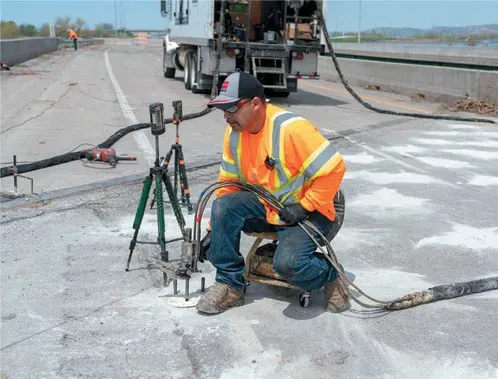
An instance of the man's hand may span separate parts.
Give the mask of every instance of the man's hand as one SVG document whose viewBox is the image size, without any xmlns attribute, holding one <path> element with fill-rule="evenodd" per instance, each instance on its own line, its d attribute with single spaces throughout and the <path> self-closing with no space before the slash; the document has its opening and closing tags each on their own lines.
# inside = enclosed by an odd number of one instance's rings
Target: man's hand
<svg viewBox="0 0 498 379">
<path fill-rule="evenodd" d="M 299 204 L 292 204 L 286 206 L 280 210 L 278 214 L 281 220 L 290 225 L 294 225 L 303 220 L 307 218 L 310 212 L 303 207 Z"/>
<path fill-rule="evenodd" d="M 205 258 L 207 261 L 207 252 L 209 249 L 212 240 L 211 231 L 208 231 L 207 233 L 202 240 L 201 239 L 200 245 L 199 262 L 204 262 Z"/>
</svg>

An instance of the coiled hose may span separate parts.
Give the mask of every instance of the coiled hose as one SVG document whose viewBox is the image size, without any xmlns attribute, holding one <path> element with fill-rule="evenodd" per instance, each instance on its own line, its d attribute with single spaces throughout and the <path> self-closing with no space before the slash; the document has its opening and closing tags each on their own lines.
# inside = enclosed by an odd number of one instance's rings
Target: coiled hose
<svg viewBox="0 0 498 379">
<path fill-rule="evenodd" d="M 424 291 L 412 293 L 399 298 L 388 300 L 379 300 L 367 294 L 347 277 L 337 259 L 335 252 L 326 237 L 310 222 L 306 220 L 297 224 L 301 227 L 317 246 L 320 252 L 335 269 L 342 280 L 372 302 L 373 304 L 365 303 L 361 301 L 349 290 L 351 299 L 363 307 L 380 311 L 400 310 L 431 302 L 467 295 L 469 294 L 498 289 L 498 277 L 494 277 L 450 285 L 446 285 L 430 288 Z M 193 233 L 193 239 L 196 244 L 200 244 L 201 236 L 201 222 L 204 211 L 209 199 L 217 189 L 228 187 L 235 187 L 252 193 L 279 211 L 283 206 L 277 198 L 268 191 L 261 187 L 253 184 L 240 182 L 232 180 L 227 180 L 215 183 L 207 187 L 200 195 L 196 208 L 195 213 Z M 322 243 L 316 240 L 312 234 L 312 231 L 318 235 Z"/>
</svg>

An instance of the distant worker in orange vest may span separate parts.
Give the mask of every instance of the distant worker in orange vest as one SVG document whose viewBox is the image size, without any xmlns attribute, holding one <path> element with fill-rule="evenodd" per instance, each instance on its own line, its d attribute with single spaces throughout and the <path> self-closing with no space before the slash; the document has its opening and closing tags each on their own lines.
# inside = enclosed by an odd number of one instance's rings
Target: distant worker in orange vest
<svg viewBox="0 0 498 379">
<path fill-rule="evenodd" d="M 68 38 L 73 40 L 74 48 L 76 52 L 77 50 L 77 41 L 78 37 L 76 33 L 73 29 L 68 29 Z"/>
</svg>

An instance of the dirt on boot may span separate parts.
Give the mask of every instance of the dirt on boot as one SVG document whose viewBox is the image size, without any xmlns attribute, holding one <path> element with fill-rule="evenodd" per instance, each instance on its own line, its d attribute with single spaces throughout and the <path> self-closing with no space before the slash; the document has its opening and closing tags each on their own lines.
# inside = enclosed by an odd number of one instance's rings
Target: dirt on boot
<svg viewBox="0 0 498 379">
<path fill-rule="evenodd" d="M 244 293 L 233 289 L 223 283 L 216 282 L 209 290 L 199 301 L 196 306 L 197 310 L 202 313 L 213 314 L 221 313 L 233 307 L 244 305 Z"/>
<path fill-rule="evenodd" d="M 325 306 L 328 311 L 334 313 L 339 313 L 349 309 L 351 305 L 349 301 L 349 296 L 348 291 L 340 276 L 333 281 L 325 284 Z"/>
</svg>

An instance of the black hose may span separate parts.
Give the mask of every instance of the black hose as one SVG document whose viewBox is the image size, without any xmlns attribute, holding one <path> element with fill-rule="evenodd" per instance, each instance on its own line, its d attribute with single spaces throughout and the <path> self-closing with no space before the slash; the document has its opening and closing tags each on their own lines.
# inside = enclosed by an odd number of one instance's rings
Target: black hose
<svg viewBox="0 0 498 379">
<path fill-rule="evenodd" d="M 81 152 L 70 152 L 55 157 L 49 158 L 43 160 L 20 165 L 16 166 L 18 175 L 28 172 L 46 168 L 57 165 L 81 159 L 85 157 L 85 154 Z M 109 148 L 117 142 L 121 138 L 131 132 L 152 127 L 150 123 L 140 123 L 138 124 L 133 124 L 119 130 L 103 142 L 96 147 L 101 148 Z M 189 120 L 204 116 L 213 110 L 210 108 L 206 108 L 201 111 L 189 114 L 183 116 L 183 120 Z M 3 167 L 0 170 L 0 176 L 1 178 L 13 175 L 13 166 Z M 165 125 L 173 122 L 172 117 L 164 120 Z"/>
<path fill-rule="evenodd" d="M 342 280 L 353 287 L 361 294 L 376 304 L 369 304 L 359 300 L 356 296 L 352 296 L 352 300 L 356 302 L 361 306 L 381 310 L 388 310 L 392 311 L 405 309 L 420 305 L 452 298 L 498 289 L 498 277 L 492 277 L 471 281 L 433 287 L 426 290 L 405 295 L 401 298 L 385 301 L 376 299 L 370 296 L 363 291 L 354 283 L 346 277 L 341 265 L 339 263 L 333 249 L 325 236 L 309 221 L 305 221 L 297 224 L 308 234 L 322 254 L 337 271 Z M 228 187 L 232 186 L 252 193 L 269 204 L 271 206 L 279 210 L 284 206 L 275 198 L 273 194 L 262 187 L 249 183 L 244 183 L 234 180 L 227 180 L 212 184 L 203 190 L 197 203 L 194 219 L 193 238 L 195 244 L 200 245 L 202 215 L 209 199 L 218 188 Z M 310 234 L 309 229 L 316 232 L 323 244 L 324 250 L 319 242 Z M 192 262 L 193 267 L 197 267 L 197 262 Z M 197 255 L 192 259 L 198 259 Z"/>
<path fill-rule="evenodd" d="M 213 79 L 213 83 L 211 91 L 211 98 L 214 99 L 217 95 L 217 85 L 219 78 L 219 69 L 221 57 L 221 53 L 223 46 L 223 38 L 222 40 L 223 35 L 224 23 L 225 13 L 224 8 L 225 10 L 225 0 L 221 0 L 221 9 L 220 20 L 218 24 L 218 37 L 216 47 L 216 59 L 214 72 Z"/>
<path fill-rule="evenodd" d="M 81 152 L 71 152 L 60 155 L 56 157 L 48 158 L 43 160 L 20 165 L 16 166 L 17 174 L 20 174 L 45 168 L 81 159 L 85 157 L 85 153 Z M 120 139 L 129 133 L 138 130 L 150 128 L 152 124 L 148 123 L 140 123 L 136 124 L 133 124 L 119 130 L 103 142 L 96 146 L 99 148 L 109 148 L 113 145 Z M 214 109 L 207 107 L 200 111 L 184 115 L 182 121 L 194 119 L 208 114 Z M 0 178 L 1 178 L 13 175 L 13 166 L 9 167 L 2 167 L 0 170 Z M 213 77 L 212 89 L 211 94 L 211 98 L 216 97 L 217 81 L 217 75 L 218 69 L 216 69 L 216 77 Z M 221 49 L 218 49 L 216 59 L 216 67 L 218 68 L 220 63 L 221 55 L 220 53 Z M 172 118 L 164 119 L 164 125 L 170 124 L 174 121 Z"/>
<path fill-rule="evenodd" d="M 365 101 L 350 87 L 341 70 L 330 39 L 326 25 L 326 21 L 322 12 L 320 12 L 321 24 L 325 39 L 336 70 L 342 83 L 346 89 L 352 96 L 356 100 L 362 105 L 368 109 L 378 113 L 409 117 L 445 120 L 473 122 L 497 123 L 493 120 L 489 119 L 475 118 L 457 117 L 449 116 L 429 115 L 417 113 L 396 112 L 394 111 L 377 108 Z"/>
<path fill-rule="evenodd" d="M 17 174 L 21 174 L 27 172 L 45 168 L 81 159 L 81 152 L 70 152 L 58 156 L 49 158 L 39 161 L 26 164 L 23 164 L 16 166 L 17 170 Z M 13 175 L 13 167 L 12 166 L 8 167 L 2 167 L 0 170 L 0 177 L 4 177 L 8 176 Z"/>
<path fill-rule="evenodd" d="M 498 290 L 498 277 L 490 277 L 488 278 L 465 282 L 437 286 L 424 291 L 416 292 L 406 295 L 399 299 L 393 301 L 384 308 L 390 310 L 401 310 L 424 304 L 468 295 L 487 291 Z"/>
</svg>

